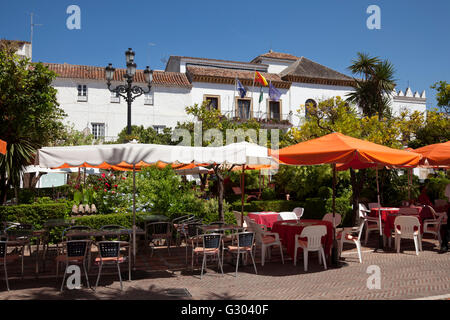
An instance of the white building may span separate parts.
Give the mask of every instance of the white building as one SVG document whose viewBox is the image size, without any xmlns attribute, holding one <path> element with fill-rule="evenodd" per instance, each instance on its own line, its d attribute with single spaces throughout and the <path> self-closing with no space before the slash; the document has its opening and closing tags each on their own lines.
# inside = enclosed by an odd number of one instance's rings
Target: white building
<svg viewBox="0 0 450 320">
<path fill-rule="evenodd" d="M 305 114 L 298 114 L 299 106 L 336 96 L 345 97 L 352 89 L 353 78 L 322 65 L 307 58 L 270 51 L 247 62 L 242 62 L 179 56 L 170 56 L 164 71 L 154 71 L 151 94 L 137 98 L 133 103 L 131 119 L 133 125 L 153 126 L 158 130 L 165 127 L 175 127 L 177 123 L 192 120 L 185 112 L 185 107 L 210 101 L 210 106 L 219 109 L 226 117 L 240 121 L 250 118 L 257 118 L 267 127 L 286 128 L 299 125 Z M 65 121 L 69 124 L 73 123 L 77 130 L 90 130 L 96 138 L 103 137 L 107 140 L 116 139 L 118 134 L 127 125 L 127 103 L 122 98 L 112 95 L 107 88 L 103 67 L 44 63 L 58 75 L 53 84 L 58 91 L 58 102 L 67 114 Z M 404 108 L 426 112 L 426 102 L 425 91 L 413 93 L 409 87 L 404 91 L 392 92 L 392 107 L 395 113 Z M 268 87 L 261 87 L 253 82 L 255 71 L 261 73 L 281 94 L 279 101 L 270 100 Z M 123 79 L 124 69 L 116 69 L 112 86 L 124 83 Z M 248 89 L 245 97 L 241 98 L 236 88 L 236 78 Z M 136 84 L 146 88 L 142 70 L 138 70 L 134 79 Z M 260 89 L 263 93 L 263 100 L 259 103 Z"/>
</svg>

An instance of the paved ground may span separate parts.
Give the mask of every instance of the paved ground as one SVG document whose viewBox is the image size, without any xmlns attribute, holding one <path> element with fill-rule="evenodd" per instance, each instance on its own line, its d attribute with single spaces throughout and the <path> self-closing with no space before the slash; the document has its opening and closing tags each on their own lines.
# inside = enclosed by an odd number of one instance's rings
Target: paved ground
<svg viewBox="0 0 450 320">
<path fill-rule="evenodd" d="M 251 264 L 239 268 L 238 277 L 234 278 L 234 266 L 225 260 L 224 276 L 217 272 L 216 266 L 212 263 L 208 266 L 207 273 L 200 279 L 200 263 L 191 271 L 185 264 L 185 247 L 172 248 L 170 257 L 164 248 L 156 249 L 153 257 L 145 253 L 141 253 L 137 262 L 138 269 L 133 274 L 133 281 L 123 281 L 124 290 L 120 292 L 120 286 L 115 268 L 110 269 L 109 275 L 103 276 L 96 291 L 85 288 L 78 290 L 66 290 L 60 294 L 61 277 L 55 279 L 54 262 L 50 259 L 44 271 L 37 280 L 33 276 L 34 260 L 28 256 L 26 262 L 25 278 L 21 280 L 19 264 L 11 265 L 9 271 L 11 292 L 7 292 L 2 271 L 0 283 L 0 299 L 136 299 L 243 299 L 285 300 L 326 299 L 415 299 L 436 296 L 440 299 L 448 299 L 450 292 L 450 252 L 445 254 L 437 254 L 437 240 L 424 239 L 422 252 L 416 257 L 413 242 L 404 239 L 402 243 L 402 252 L 398 254 L 392 250 L 383 253 L 373 252 L 376 242 L 374 238 L 363 250 L 363 264 L 358 263 L 356 251 L 350 245 L 344 248 L 343 256 L 344 260 L 341 268 L 324 270 L 317 262 L 317 257 L 314 253 L 310 255 L 309 271 L 304 273 L 302 258 L 295 267 L 292 260 L 287 257 L 284 266 L 275 249 L 271 261 L 267 261 L 263 268 L 260 263 L 260 248 L 257 252 L 257 276 Z M 381 289 L 367 289 L 368 276 L 367 268 L 372 265 L 379 266 L 381 273 Z M 184 297 L 170 295 L 167 289 L 186 288 L 190 296 Z M 94 265 L 90 271 L 89 282 L 94 286 L 98 269 Z M 122 277 L 128 280 L 128 273 L 124 264 Z M 81 283 L 85 284 L 84 274 Z"/>
</svg>

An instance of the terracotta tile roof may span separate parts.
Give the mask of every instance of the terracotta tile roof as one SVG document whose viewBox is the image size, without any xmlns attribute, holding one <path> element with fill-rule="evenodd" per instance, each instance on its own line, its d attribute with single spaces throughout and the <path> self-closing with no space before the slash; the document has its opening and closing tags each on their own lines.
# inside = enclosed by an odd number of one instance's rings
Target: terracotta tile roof
<svg viewBox="0 0 450 320">
<path fill-rule="evenodd" d="M 294 82 L 316 82 L 318 81 L 324 84 L 351 86 L 354 80 L 350 77 L 313 61 L 308 59 L 303 56 L 289 66 L 280 73 L 281 79 Z"/>
<path fill-rule="evenodd" d="M 188 64 L 187 69 L 187 74 L 191 81 L 204 82 L 209 82 L 230 84 L 234 84 L 235 79 L 236 77 L 240 80 L 243 85 L 252 85 L 253 83 L 254 71 L 249 71 L 234 69 L 207 67 L 189 66 Z M 280 88 L 290 88 L 291 82 L 282 80 L 278 74 L 259 72 L 264 76 L 268 82 L 271 81 L 274 86 Z"/>
<path fill-rule="evenodd" d="M 248 65 L 255 65 L 259 67 L 263 66 L 267 66 L 266 65 L 253 63 L 254 62 L 246 62 L 240 61 L 224 60 L 220 59 L 202 58 L 194 57 L 182 56 L 171 56 L 171 58 L 179 58 L 183 59 L 196 60 L 200 61 L 203 60 L 207 61 L 216 62 L 221 63 L 219 62 L 230 63 Z"/>
<path fill-rule="evenodd" d="M 254 58 L 251 62 L 256 62 L 262 59 L 260 58 L 263 57 L 277 59 L 290 60 L 295 61 L 299 59 L 299 57 L 286 53 L 276 52 L 270 51 L 268 52 L 263 54 L 258 56 L 259 57 Z"/>
<path fill-rule="evenodd" d="M 56 73 L 61 78 L 66 78 L 85 79 L 106 81 L 104 67 L 78 65 L 50 63 L 42 63 Z M 186 75 L 182 73 L 158 71 L 154 71 L 153 76 L 153 84 L 165 86 L 171 86 L 191 88 L 192 86 Z M 116 69 L 114 75 L 113 81 L 123 81 L 123 76 L 127 69 Z M 138 83 L 145 83 L 143 70 L 137 70 L 134 81 Z"/>
</svg>

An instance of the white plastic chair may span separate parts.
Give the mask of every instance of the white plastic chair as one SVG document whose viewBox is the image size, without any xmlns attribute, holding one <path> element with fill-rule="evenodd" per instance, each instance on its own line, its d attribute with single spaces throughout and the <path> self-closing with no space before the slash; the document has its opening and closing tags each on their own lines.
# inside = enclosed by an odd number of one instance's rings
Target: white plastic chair
<svg viewBox="0 0 450 320">
<path fill-rule="evenodd" d="M 362 263 L 361 248 L 360 238 L 366 221 L 362 221 L 358 227 L 356 227 L 344 228 L 342 232 L 338 234 L 337 239 L 339 240 L 340 238 L 339 247 L 339 251 L 340 255 L 343 249 L 343 244 L 346 243 L 351 243 L 356 245 L 358 253 L 359 258 L 359 262 Z"/>
<path fill-rule="evenodd" d="M 252 220 L 250 220 L 250 227 L 253 232 L 255 232 L 256 242 L 257 244 L 261 245 L 261 265 L 264 266 L 265 258 L 265 254 L 268 248 L 270 248 L 273 246 L 279 246 L 283 265 L 284 263 L 283 251 L 282 247 L 281 242 L 279 238 L 279 234 L 272 232 L 268 232 L 265 225 L 258 224 Z M 268 254 L 270 259 L 271 254 L 269 250 Z"/>
<path fill-rule="evenodd" d="M 246 225 L 246 230 L 252 230 L 251 225 L 252 222 L 254 222 L 251 218 L 245 215 L 244 216 L 244 222 Z"/>
<path fill-rule="evenodd" d="M 301 220 L 299 219 L 303 216 L 304 210 L 304 208 L 300 207 L 296 207 L 296 209 L 295 207 L 293 211 L 296 215 L 298 220 Z"/>
<path fill-rule="evenodd" d="M 342 221 L 342 217 L 339 213 L 335 213 L 335 221 L 333 225 L 335 229 L 338 225 L 340 225 Z M 328 221 L 332 223 L 333 223 L 333 213 L 326 213 L 322 219 L 322 221 Z"/>
<path fill-rule="evenodd" d="M 233 213 L 235 217 L 237 224 L 240 227 L 247 228 L 247 223 L 245 219 L 244 217 L 244 219 L 243 226 L 241 223 L 241 218 L 242 220 L 241 213 L 237 211 L 233 211 Z"/>
<path fill-rule="evenodd" d="M 295 244 L 294 265 L 296 265 L 298 248 L 301 247 L 304 253 L 304 271 L 307 271 L 308 263 L 308 251 L 318 251 L 319 264 L 323 259 L 324 268 L 327 269 L 325 256 L 321 240 L 323 236 L 327 234 L 327 230 L 326 226 L 322 225 L 317 226 L 308 226 L 303 229 L 300 235 L 297 234 L 295 237 Z M 306 238 L 308 239 L 305 241 L 298 238 Z"/>
<path fill-rule="evenodd" d="M 394 222 L 395 232 L 395 243 L 398 254 L 400 251 L 400 245 L 401 239 L 413 239 L 415 244 L 416 254 L 417 255 L 419 254 L 419 250 L 422 251 L 422 241 L 420 233 L 420 222 L 417 217 L 409 216 L 397 216 Z"/>
<path fill-rule="evenodd" d="M 277 220 L 279 221 L 290 220 L 297 220 L 297 215 L 293 212 L 279 212 Z"/>
<path fill-rule="evenodd" d="M 445 216 L 445 213 L 443 214 L 438 215 L 435 211 L 431 206 L 428 206 L 432 213 L 435 218 L 433 219 L 428 219 L 424 221 L 423 230 L 423 234 L 427 233 L 432 234 L 436 237 L 437 237 L 439 243 L 441 243 L 440 227 Z"/>
<path fill-rule="evenodd" d="M 360 203 L 359 204 L 359 217 L 363 219 L 364 219 L 364 225 L 366 230 L 365 237 L 365 245 L 367 245 L 369 233 L 372 231 L 376 231 L 379 232 L 380 228 L 379 222 L 379 218 L 377 217 L 371 217 L 367 215 L 371 211 L 367 209 L 364 204 Z"/>
</svg>

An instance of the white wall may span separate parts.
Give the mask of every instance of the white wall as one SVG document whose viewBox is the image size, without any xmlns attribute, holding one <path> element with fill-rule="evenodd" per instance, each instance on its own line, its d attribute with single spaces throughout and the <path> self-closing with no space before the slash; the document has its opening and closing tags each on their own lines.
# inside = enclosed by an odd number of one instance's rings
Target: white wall
<svg viewBox="0 0 450 320">
<path fill-rule="evenodd" d="M 261 61 L 262 64 L 267 64 L 268 66 L 268 73 L 273 73 L 278 74 L 290 65 L 296 61 L 288 61 L 290 62 L 282 61 L 277 61 L 270 59 L 266 59 L 262 58 Z"/>
<path fill-rule="evenodd" d="M 66 123 L 74 123 L 76 130 L 84 130 L 87 126 L 92 131 L 91 122 L 105 123 L 105 136 L 115 138 L 121 130 L 127 126 L 127 103 L 122 97 L 119 103 L 111 103 L 111 95 L 104 82 L 100 81 L 90 80 L 65 79 L 59 78 L 54 81 L 53 85 L 58 91 L 57 98 L 60 106 L 68 115 L 65 120 Z M 154 86 L 151 91 L 156 91 L 154 94 L 154 105 L 144 105 L 144 95 L 139 97 L 133 102 L 131 117 L 132 125 L 143 125 L 146 127 L 156 125 L 164 125 L 168 127 L 175 127 L 178 121 L 184 121 L 188 118 L 185 113 L 185 107 L 192 104 L 190 99 L 189 88 L 170 87 Z M 88 102 L 78 102 L 77 97 L 78 93 L 77 88 L 78 84 L 87 85 Z M 111 86 L 115 87 L 116 83 Z"/>
</svg>

